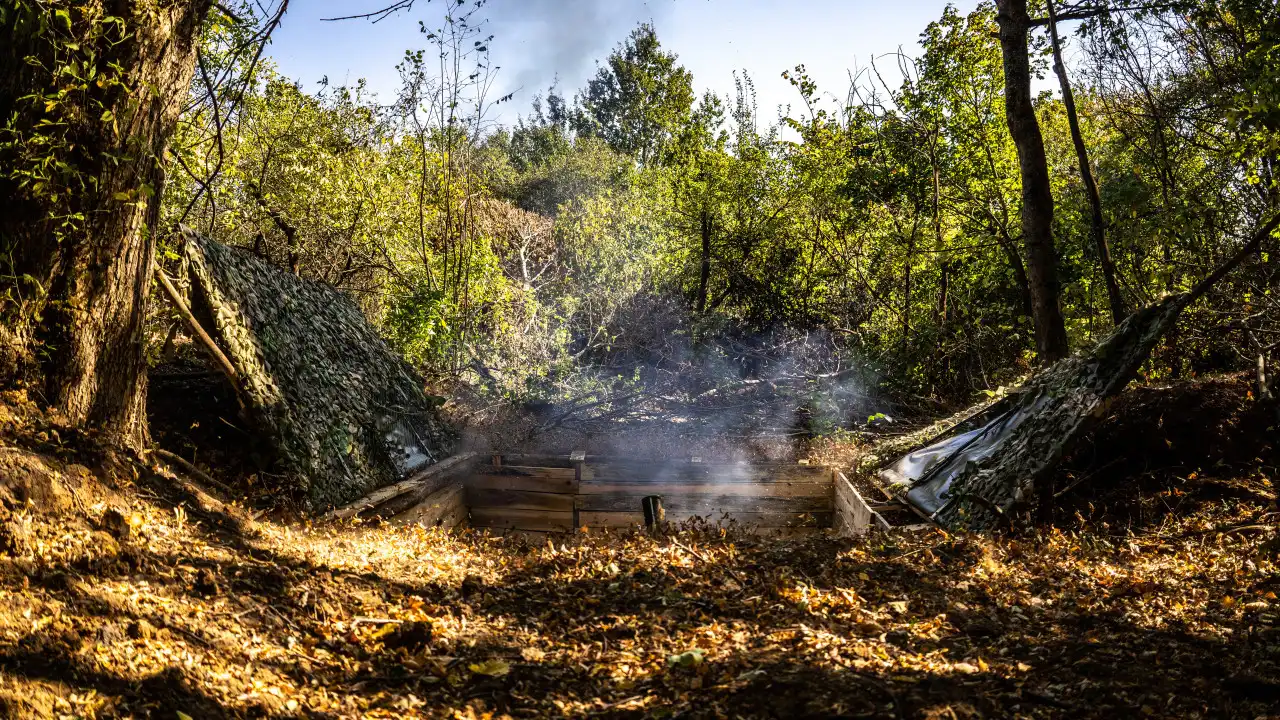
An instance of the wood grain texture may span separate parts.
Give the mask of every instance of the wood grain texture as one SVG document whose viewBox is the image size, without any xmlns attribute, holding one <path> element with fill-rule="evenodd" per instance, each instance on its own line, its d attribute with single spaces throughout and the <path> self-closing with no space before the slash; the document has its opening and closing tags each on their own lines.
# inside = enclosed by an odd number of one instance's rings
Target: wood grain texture
<svg viewBox="0 0 1280 720">
<path fill-rule="evenodd" d="M 472 526 L 479 528 L 496 528 L 541 531 L 572 531 L 573 515 L 572 511 L 557 511 L 499 508 L 473 508 L 469 509 Z"/>
<path fill-rule="evenodd" d="M 563 493 L 553 493 L 518 490 L 492 489 L 483 489 L 472 487 L 467 491 L 467 502 L 472 509 L 485 508 L 518 509 L 561 511 L 571 512 L 574 508 L 574 495 Z"/>
<path fill-rule="evenodd" d="M 441 488 L 407 511 L 395 517 L 394 521 L 399 524 L 418 524 L 427 527 L 438 527 L 446 529 L 452 529 L 463 523 L 467 516 L 467 509 L 464 486 L 460 483 Z"/>
<path fill-rule="evenodd" d="M 543 474 L 515 474 L 509 473 L 491 474 L 487 472 L 474 474 L 465 482 L 469 488 L 481 490 L 519 490 L 554 493 L 573 493 L 579 490 L 574 470 L 554 468 Z"/>
<path fill-rule="evenodd" d="M 724 483 L 715 481 L 701 482 L 692 481 L 680 482 L 627 482 L 596 478 L 581 482 L 578 492 L 582 495 L 677 495 L 708 494 L 738 497 L 778 497 L 782 498 L 831 497 L 832 485 L 829 479 L 818 482 L 736 483 Z"/>
<path fill-rule="evenodd" d="M 594 470 L 594 479 L 598 481 L 627 482 L 706 483 L 751 483 L 830 482 L 830 470 L 821 466 L 790 464 L 755 464 L 715 463 L 619 461 L 593 462 L 589 460 L 586 466 Z"/>
<path fill-rule="evenodd" d="M 819 530 L 830 526 L 832 520 L 831 513 L 798 514 L 780 513 L 734 513 L 727 519 L 719 515 L 668 512 L 667 517 L 668 523 L 677 524 L 696 517 L 703 517 L 710 525 L 730 525 L 730 518 L 737 526 L 745 528 L 808 528 Z M 605 512 L 579 511 L 579 526 L 590 528 L 621 528 L 644 527 L 643 515 L 638 512 Z"/>
<path fill-rule="evenodd" d="M 326 515 L 326 519 L 344 520 L 366 512 L 378 512 L 380 506 L 396 501 L 388 515 L 404 511 L 420 502 L 457 475 L 468 471 L 475 459 L 475 453 L 467 452 L 452 456 L 418 471 L 405 480 L 378 490 Z"/>
<path fill-rule="evenodd" d="M 843 473 L 837 473 L 835 481 L 835 507 L 836 511 L 833 526 L 838 536 L 845 537 L 861 535 L 869 531 L 872 523 L 873 512 L 852 484 Z"/>
<path fill-rule="evenodd" d="M 664 508 L 670 513 L 689 513 L 726 512 L 734 514 L 741 513 L 785 513 L 830 512 L 834 509 L 831 497 L 808 497 L 788 498 L 714 495 L 683 495 L 661 494 Z M 625 494 L 578 495 L 574 505 L 580 511 L 615 511 L 631 512 L 639 510 L 643 495 Z"/>
</svg>

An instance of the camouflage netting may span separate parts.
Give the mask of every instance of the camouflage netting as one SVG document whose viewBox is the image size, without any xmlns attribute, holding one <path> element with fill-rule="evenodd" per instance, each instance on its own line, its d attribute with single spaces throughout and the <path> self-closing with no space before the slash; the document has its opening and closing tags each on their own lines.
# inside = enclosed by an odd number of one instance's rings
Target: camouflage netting
<svg viewBox="0 0 1280 720">
<path fill-rule="evenodd" d="M 1186 294 L 1169 297 L 1130 316 L 1091 353 L 1061 360 L 1033 377 L 1009 397 L 991 407 L 986 414 L 995 416 L 981 427 L 956 434 L 901 457 L 879 473 L 881 479 L 924 514 L 944 526 L 958 529 L 987 530 L 1009 520 L 1008 512 L 1031 497 L 1039 479 L 1052 469 L 1072 442 L 1104 415 L 1111 400 L 1128 384 L 1160 338 L 1169 330 L 1195 295 Z"/>
<path fill-rule="evenodd" d="M 291 493 L 317 509 L 345 504 L 450 455 L 457 437 L 435 412 L 440 400 L 425 394 L 421 380 L 400 356 L 390 349 L 351 300 L 329 286 L 286 273 L 247 251 L 225 246 L 185 229 L 185 262 L 191 282 L 193 308 L 239 373 L 239 391 L 253 422 L 275 447 L 279 468 L 287 475 Z"/>
</svg>

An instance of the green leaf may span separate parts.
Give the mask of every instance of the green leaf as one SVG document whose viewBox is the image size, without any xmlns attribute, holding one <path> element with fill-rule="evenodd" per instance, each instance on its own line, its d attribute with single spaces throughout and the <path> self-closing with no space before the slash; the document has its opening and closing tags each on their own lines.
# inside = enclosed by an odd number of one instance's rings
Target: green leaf
<svg viewBox="0 0 1280 720">
<path fill-rule="evenodd" d="M 700 649 L 694 649 L 682 653 L 674 654 L 667 657 L 668 668 L 676 668 L 680 667 L 684 668 L 695 667 L 702 664 L 705 659 L 705 651 Z"/>
</svg>

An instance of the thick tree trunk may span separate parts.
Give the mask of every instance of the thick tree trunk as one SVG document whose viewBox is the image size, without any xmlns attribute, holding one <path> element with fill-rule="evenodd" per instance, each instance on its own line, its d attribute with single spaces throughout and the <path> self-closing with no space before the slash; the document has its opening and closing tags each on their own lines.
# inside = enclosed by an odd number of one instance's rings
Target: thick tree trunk
<svg viewBox="0 0 1280 720">
<path fill-rule="evenodd" d="M 1018 153 L 1022 185 L 1022 226 L 1038 353 L 1042 362 L 1048 364 L 1065 357 L 1069 349 L 1059 299 L 1056 256 L 1052 232 L 1053 202 L 1043 141 L 1032 101 L 1028 43 L 1030 21 L 1025 0 L 997 0 L 997 17 L 1005 77 L 1006 113 L 1009 129 Z"/>
<path fill-rule="evenodd" d="M 58 0 L 38 3 L 0 0 L 0 149 L 0 316 L 13 332 L 10 339 L 29 360 L 26 370 L 47 401 L 77 423 L 97 427 L 136 444 L 146 439 L 144 325 L 154 254 L 154 234 L 163 182 L 163 155 L 190 85 L 199 30 L 210 5 L 209 0 Z"/>
<path fill-rule="evenodd" d="M 1094 178 L 1079 123 L 1072 89 L 1062 57 L 1061 43 L 1058 35 L 1056 13 L 1053 2 L 1049 0 L 1047 7 L 1049 15 L 1049 27 L 1054 60 L 1054 69 L 1059 79 L 1066 114 L 1083 184 L 1090 204 L 1091 218 L 1091 237 L 1095 245 L 1107 292 L 1113 325 L 1118 326 L 1128 314 L 1116 276 L 1116 269 L 1105 233 L 1105 224 L 1098 187 Z"/>
</svg>

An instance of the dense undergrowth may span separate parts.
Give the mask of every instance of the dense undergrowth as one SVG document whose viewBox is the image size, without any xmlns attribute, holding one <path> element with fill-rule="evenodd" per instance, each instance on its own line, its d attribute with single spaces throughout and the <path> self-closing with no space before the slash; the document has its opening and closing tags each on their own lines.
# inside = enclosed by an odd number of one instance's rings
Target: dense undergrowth
<svg viewBox="0 0 1280 720">
<path fill-rule="evenodd" d="M 923 531 L 874 534 L 865 538 L 773 540 L 704 525 L 659 537 L 587 530 L 567 537 L 507 538 L 383 526 L 332 526 L 254 521 L 232 505 L 220 510 L 187 495 L 167 472 L 70 429 L 11 392 L 0 406 L 0 470 L 5 496 L 0 519 L 0 707 L 11 717 L 546 717 L 993 717 L 1260 717 L 1280 698 L 1280 581 L 1276 581 L 1273 416 L 1250 399 L 1243 379 L 1228 378 L 1163 387 L 1141 386 L 1124 395 L 1114 417 L 1076 451 L 1057 480 L 1061 489 L 1089 472 L 1091 480 L 1068 492 L 1056 517 L 1014 534 L 988 538 Z"/>
</svg>

